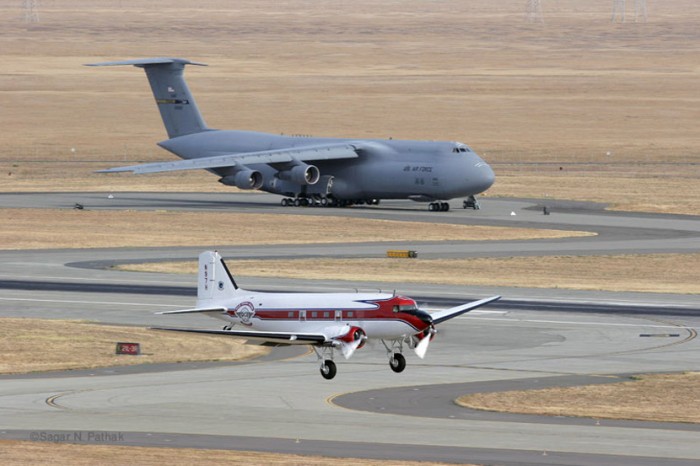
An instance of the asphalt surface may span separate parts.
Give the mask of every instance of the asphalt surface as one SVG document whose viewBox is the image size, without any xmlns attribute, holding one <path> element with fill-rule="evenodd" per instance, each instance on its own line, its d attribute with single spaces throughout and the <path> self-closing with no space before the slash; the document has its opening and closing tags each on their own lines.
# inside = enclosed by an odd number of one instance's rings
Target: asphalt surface
<svg viewBox="0 0 700 466">
<path fill-rule="evenodd" d="M 484 414 L 456 407 L 451 401 L 464 390 L 510 390 L 533 382 L 557 385 L 615 379 L 619 374 L 700 370 L 697 329 L 700 325 L 698 296 L 640 293 L 613 293 L 491 287 L 461 288 L 433 285 L 410 285 L 397 290 L 432 308 L 499 293 L 505 300 L 442 325 L 424 361 L 407 352 L 408 367 L 401 375 L 390 372 L 382 345 L 369 344 L 347 361 L 339 361 L 337 378 L 329 382 L 319 376 L 314 355 L 274 353 L 269 359 L 249 364 L 206 364 L 176 367 L 157 365 L 136 370 L 106 369 L 81 373 L 0 378 L 0 438 L 30 439 L 62 432 L 117 432 L 125 439 L 101 442 L 138 445 L 259 450 L 347 457 L 386 458 L 500 464 L 696 464 L 700 459 L 700 436 L 694 426 L 659 423 L 638 423 Z M 395 202 L 376 207 L 344 209 L 280 208 L 276 197 L 251 194 L 123 194 L 68 193 L 64 194 L 0 194 L 0 207 L 72 208 L 76 202 L 89 209 L 165 209 L 289 213 L 313 216 L 336 215 L 445 223 L 475 224 L 594 231 L 598 236 L 544 241 L 467 242 L 388 244 L 370 238 L 360 245 L 200 246 L 177 248 L 23 251 L 0 251 L 0 315 L 49 318 L 72 318 L 130 325 L 214 327 L 216 323 L 204 317 L 154 316 L 153 311 L 192 307 L 195 277 L 119 272 L 107 268 L 110 264 L 147 260 L 193 259 L 202 250 L 214 246 L 235 265 L 235 258 L 274 257 L 379 257 L 392 247 L 416 249 L 422 257 L 467 257 L 520 255 L 694 252 L 700 250 L 700 218 L 608 212 L 593 204 L 547 202 L 551 215 L 542 215 L 540 200 L 484 200 L 480 211 L 456 209 L 447 213 L 428 213 L 418 204 Z M 314 291 L 381 288 L 390 291 L 396 284 L 357 282 L 252 279 L 239 271 L 239 284 L 252 289 Z M 100 443 L 92 437 L 83 443 Z"/>
</svg>

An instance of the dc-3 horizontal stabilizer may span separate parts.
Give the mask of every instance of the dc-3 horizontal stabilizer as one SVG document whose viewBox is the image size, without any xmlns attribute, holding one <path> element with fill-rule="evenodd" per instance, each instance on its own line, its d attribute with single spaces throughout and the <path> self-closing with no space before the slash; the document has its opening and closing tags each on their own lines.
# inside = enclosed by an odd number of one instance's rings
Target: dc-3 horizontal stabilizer
<svg viewBox="0 0 700 466">
<path fill-rule="evenodd" d="M 402 372 L 406 366 L 406 360 L 402 353 L 405 345 L 413 349 L 418 357 L 425 358 L 430 342 L 437 334 L 434 326 L 501 298 L 496 296 L 465 304 L 431 314 L 419 309 L 414 299 L 385 293 L 267 293 L 244 290 L 238 287 L 226 264 L 216 251 L 206 251 L 199 255 L 197 302 L 195 308 L 158 312 L 162 315 L 177 315 L 202 314 L 227 322 L 222 330 L 182 328 L 153 328 L 158 330 L 218 335 L 277 345 L 310 345 L 320 361 L 320 372 L 325 379 L 332 379 L 337 371 L 334 356 L 336 349 L 347 360 L 370 339 L 380 340 L 387 350 L 391 371 Z"/>
</svg>

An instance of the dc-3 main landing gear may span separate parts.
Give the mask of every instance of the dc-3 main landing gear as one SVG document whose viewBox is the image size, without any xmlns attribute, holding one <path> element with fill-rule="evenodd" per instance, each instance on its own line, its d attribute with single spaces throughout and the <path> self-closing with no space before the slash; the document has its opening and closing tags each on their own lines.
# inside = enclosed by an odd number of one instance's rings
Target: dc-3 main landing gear
<svg viewBox="0 0 700 466">
<path fill-rule="evenodd" d="M 390 367 L 394 372 L 399 373 L 405 369 L 406 365 L 406 360 L 404 356 L 400 353 L 394 353 L 390 355 L 389 363 Z"/>
<path fill-rule="evenodd" d="M 388 345 L 385 340 L 381 340 L 387 351 L 389 358 L 389 365 L 392 371 L 396 373 L 402 373 L 406 367 L 406 360 L 403 354 L 403 342 L 407 341 L 409 347 L 413 347 L 412 339 L 400 338 L 390 341 Z M 330 346 L 311 346 L 316 354 L 320 364 L 320 372 L 322 377 L 327 380 L 333 379 L 337 373 L 337 366 L 333 359 L 334 353 L 334 347 Z"/>
<path fill-rule="evenodd" d="M 322 362 L 320 369 L 321 374 L 325 379 L 329 380 L 334 378 L 337 372 L 337 367 L 333 360 L 327 359 Z"/>
<path fill-rule="evenodd" d="M 385 347 L 387 351 L 389 358 L 389 365 L 392 371 L 399 373 L 403 371 L 406 367 L 406 360 L 402 353 L 403 351 L 403 343 L 404 339 L 402 338 L 400 339 L 396 339 L 391 341 L 389 346 L 382 338 L 381 342 Z"/>
</svg>

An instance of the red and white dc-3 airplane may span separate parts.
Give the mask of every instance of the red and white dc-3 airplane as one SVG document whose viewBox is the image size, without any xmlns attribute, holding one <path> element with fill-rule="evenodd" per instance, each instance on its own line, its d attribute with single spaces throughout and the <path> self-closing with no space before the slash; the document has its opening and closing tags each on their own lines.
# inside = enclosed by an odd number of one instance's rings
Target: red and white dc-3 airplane
<svg viewBox="0 0 700 466">
<path fill-rule="evenodd" d="M 166 330 L 225 335 L 257 341 L 286 345 L 311 345 L 321 362 L 321 375 L 326 379 L 333 379 L 337 370 L 333 358 L 335 349 L 339 349 L 346 360 L 369 339 L 380 339 L 389 354 L 389 365 L 394 372 L 403 372 L 407 363 L 402 353 L 405 344 L 421 358 L 425 357 L 429 343 L 436 333 L 435 326 L 469 311 L 497 300 L 501 297 L 494 296 L 430 314 L 419 309 L 413 299 L 386 293 L 267 293 L 244 290 L 238 287 L 221 256 L 216 251 L 205 251 L 199 257 L 197 308 L 162 312 L 157 314 L 177 314 L 200 313 L 229 322 L 222 330 L 159 328 Z M 237 325 L 243 326 L 241 330 L 232 328 Z"/>
</svg>

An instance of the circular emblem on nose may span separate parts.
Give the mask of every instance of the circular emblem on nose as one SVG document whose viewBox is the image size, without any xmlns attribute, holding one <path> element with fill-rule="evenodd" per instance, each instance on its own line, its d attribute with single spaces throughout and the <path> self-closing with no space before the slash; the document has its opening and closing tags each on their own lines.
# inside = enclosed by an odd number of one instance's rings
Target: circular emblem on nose
<svg viewBox="0 0 700 466">
<path fill-rule="evenodd" d="M 252 325 L 250 321 L 255 316 L 255 310 L 253 304 L 249 302 L 243 302 L 238 305 L 234 310 L 235 314 L 240 320 L 241 323 L 245 325 Z"/>
</svg>

